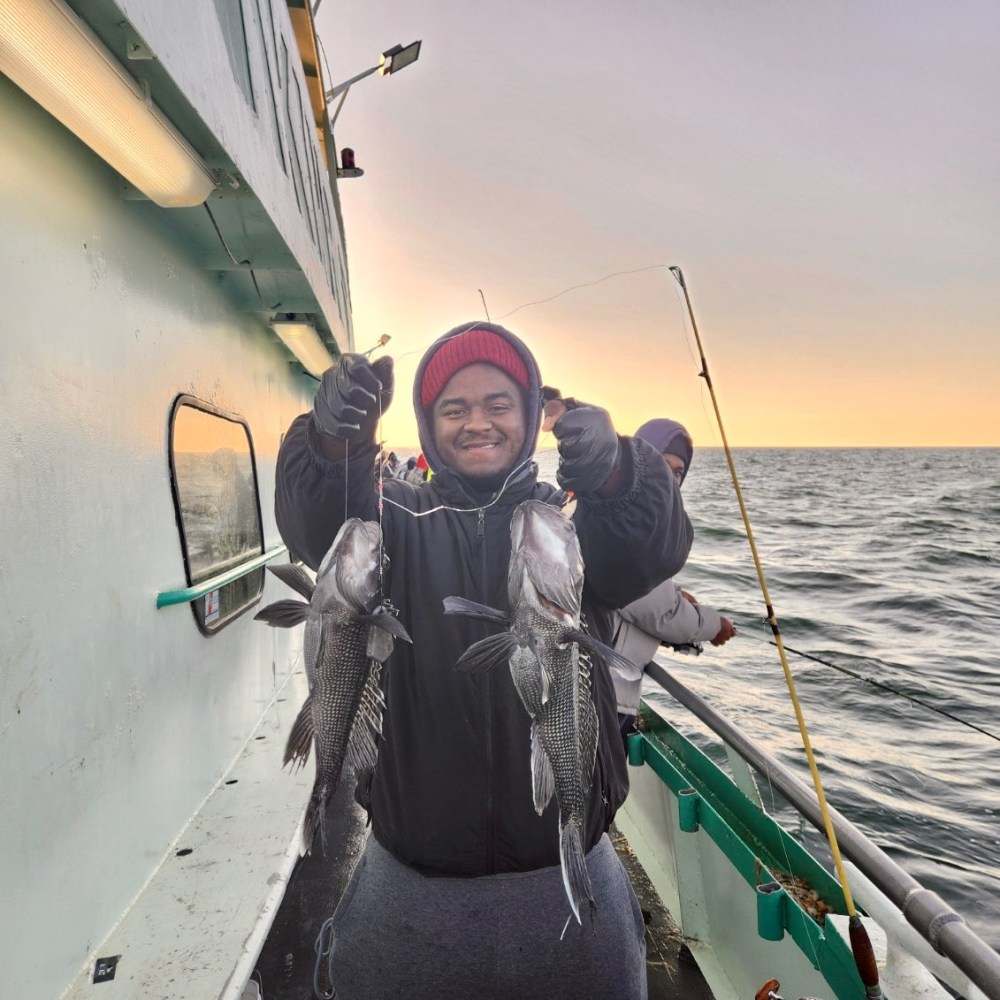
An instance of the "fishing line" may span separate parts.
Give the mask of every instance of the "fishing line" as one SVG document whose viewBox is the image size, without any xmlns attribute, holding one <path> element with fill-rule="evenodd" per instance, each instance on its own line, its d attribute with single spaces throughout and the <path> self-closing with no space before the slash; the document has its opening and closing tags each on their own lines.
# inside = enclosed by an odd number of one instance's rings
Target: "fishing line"
<svg viewBox="0 0 1000 1000">
<path fill-rule="evenodd" d="M 720 412 L 688 291 L 681 269 L 676 265 L 668 269 L 682 289 L 699 354 L 701 369 L 699 376 L 704 378 L 710 394 L 726 457 L 767 613 L 767 621 L 772 631 L 797 721 L 831 852 L 840 882 L 849 919 L 849 937 L 856 964 L 869 1000 L 882 1000 L 883 994 L 879 985 L 878 969 L 870 939 L 857 911 L 853 899 L 809 736 L 761 563 Z"/>
<path fill-rule="evenodd" d="M 463 329 L 446 337 L 442 337 L 432 343 L 437 343 L 439 340 L 441 346 L 451 340 L 463 335 L 475 328 L 471 326 L 465 326 Z M 418 354 L 424 354 L 428 349 L 428 347 L 418 347 L 395 356 L 396 361 Z"/>
<path fill-rule="evenodd" d="M 484 294 L 482 289 L 477 289 L 481 297 L 488 322 L 498 322 L 527 307 L 546 303 L 572 291 L 596 285 L 615 277 L 640 273 L 651 270 L 669 268 L 667 264 L 656 264 L 636 269 L 613 272 L 595 280 L 568 287 L 547 298 L 521 304 L 514 309 L 494 319 L 490 317 Z M 427 348 L 416 348 L 397 355 L 395 360 L 400 360 L 424 352 Z M 446 342 L 454 337 L 462 335 L 467 330 L 462 330 L 441 342 Z"/>
<path fill-rule="evenodd" d="M 344 518 L 347 519 L 348 513 L 348 506 L 349 496 L 348 485 L 350 480 L 349 473 L 349 461 L 350 457 L 349 446 L 349 441 L 344 438 Z"/>
<path fill-rule="evenodd" d="M 315 944 L 315 950 L 317 957 L 314 969 L 313 983 L 314 995 L 321 1000 L 332 1000 L 336 994 L 332 986 L 332 971 L 333 957 L 332 953 L 334 916 L 330 916 L 322 925 Z M 327 978 L 331 985 L 329 992 L 320 988 L 319 981 L 324 959 L 327 963 Z"/>
<path fill-rule="evenodd" d="M 498 317 L 497 321 L 503 320 L 526 307 L 547 303 L 572 291 L 596 285 L 615 277 L 639 273 L 654 269 L 663 269 L 669 266 L 664 264 L 656 264 L 637 269 L 613 272 L 593 281 L 583 283 L 568 287 L 546 298 L 525 303 Z"/>
<path fill-rule="evenodd" d="M 1000 742 L 1000 736 L 917 697 L 870 676 L 866 676 L 841 665 L 836 664 L 813 654 L 796 649 L 786 644 L 784 648 L 793 654 L 831 668 L 870 685 L 907 700 L 928 710 L 948 718 L 995 740 Z M 736 636 L 775 646 L 774 642 L 756 635 L 739 632 Z"/>
<path fill-rule="evenodd" d="M 404 511 L 414 518 L 418 518 L 442 511 L 450 511 L 460 513 L 477 513 L 488 509 L 497 503 L 501 499 L 506 488 L 510 483 L 512 478 L 527 467 L 533 462 L 533 458 L 529 458 L 514 468 L 504 481 L 497 493 L 491 501 L 478 507 L 464 508 L 442 505 L 423 511 L 414 511 L 386 496 L 383 501 Z"/>
<path fill-rule="evenodd" d="M 379 469 L 378 473 L 377 492 L 378 501 L 377 505 L 379 534 L 378 583 L 379 605 L 384 608 L 391 605 L 386 599 L 384 590 L 385 544 L 383 525 L 384 499 L 384 474 L 385 462 L 383 458 L 385 452 L 383 430 L 383 420 L 384 408 L 382 402 L 383 394 L 380 387 L 378 394 L 379 415 L 378 422 L 379 453 L 378 458 Z"/>
</svg>

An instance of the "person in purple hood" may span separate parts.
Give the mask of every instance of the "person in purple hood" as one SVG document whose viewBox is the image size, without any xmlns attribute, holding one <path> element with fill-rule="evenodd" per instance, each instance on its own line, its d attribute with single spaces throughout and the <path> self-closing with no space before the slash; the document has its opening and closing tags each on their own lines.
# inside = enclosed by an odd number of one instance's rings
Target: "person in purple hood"
<svg viewBox="0 0 1000 1000">
<path fill-rule="evenodd" d="M 627 677 L 615 672 L 613 676 L 620 727 L 624 737 L 632 730 L 639 706 L 643 674 L 661 644 L 681 647 L 707 642 L 720 647 L 736 634 L 732 622 L 712 608 L 697 602 L 694 596 L 683 590 L 672 580 L 666 580 L 647 594 L 617 612 L 614 633 L 615 649 L 634 665 Z M 693 457 L 693 441 L 684 426 L 670 419 L 660 418 L 648 421 L 638 428 L 634 436 L 651 444 L 662 456 L 679 486 L 683 483 Z"/>
</svg>

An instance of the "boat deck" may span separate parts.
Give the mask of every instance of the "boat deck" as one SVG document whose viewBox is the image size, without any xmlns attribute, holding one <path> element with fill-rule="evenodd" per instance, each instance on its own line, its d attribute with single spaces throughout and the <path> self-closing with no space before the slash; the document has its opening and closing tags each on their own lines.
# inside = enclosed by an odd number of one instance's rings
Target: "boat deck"
<svg viewBox="0 0 1000 1000">
<path fill-rule="evenodd" d="M 311 997 L 316 956 L 314 946 L 324 920 L 333 913 L 367 838 L 364 814 L 354 802 L 347 782 L 336 793 L 328 814 L 328 852 L 326 858 L 318 850 L 298 861 L 260 957 L 253 977 L 259 983 L 263 1000 L 301 1000 Z M 646 933 L 649 1000 L 712 1000 L 712 994 L 694 962 L 686 959 L 682 938 L 624 837 L 612 828 L 612 840 L 630 876 L 642 907 L 650 914 Z"/>
</svg>

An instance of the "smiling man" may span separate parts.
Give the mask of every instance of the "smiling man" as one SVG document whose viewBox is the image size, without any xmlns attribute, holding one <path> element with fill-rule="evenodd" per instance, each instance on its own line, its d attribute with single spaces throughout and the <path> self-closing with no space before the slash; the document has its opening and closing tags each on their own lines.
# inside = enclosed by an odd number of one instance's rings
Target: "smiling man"
<svg viewBox="0 0 1000 1000">
<path fill-rule="evenodd" d="M 383 596 L 397 608 L 413 644 L 397 643 L 384 672 L 386 709 L 375 771 L 360 777 L 357 796 L 371 814 L 372 834 L 334 918 L 333 987 L 345 1000 L 399 995 L 414 998 L 645 997 L 644 926 L 632 889 L 605 832 L 629 788 L 611 679 L 604 666 L 594 664 L 591 693 L 599 721 L 598 747 L 585 816 L 587 864 L 598 909 L 562 932 L 569 912 L 560 869 L 557 806 L 536 814 L 532 799 L 530 722 L 507 669 L 458 674 L 454 665 L 465 650 L 487 633 L 483 623 L 443 614 L 443 598 L 454 595 L 506 610 L 512 512 L 527 498 L 562 506 L 569 496 L 550 484 L 539 483 L 532 459 L 542 419 L 541 380 L 534 357 L 517 337 L 497 325 L 469 322 L 433 343 L 417 369 L 413 395 L 422 448 L 435 475 L 425 484 L 386 480 L 381 521 L 389 562 Z M 586 570 L 583 611 L 591 630 L 608 642 L 612 609 L 626 605 L 681 568 L 693 537 L 673 475 L 651 444 L 617 435 L 605 410 L 567 400 L 553 427 L 560 453 L 558 480 L 578 498 L 574 516 Z M 346 516 L 378 519 L 373 471 L 377 420 L 392 397 L 392 361 L 347 354 L 322 380 L 312 412 L 295 419 L 279 451 L 276 502 L 277 524 L 290 550 L 315 569 Z"/>
<path fill-rule="evenodd" d="M 474 329 L 447 341 L 429 357 L 418 376 L 421 409 L 429 414 L 435 444 L 445 465 L 483 489 L 499 486 L 522 452 L 527 434 L 526 393 L 529 388 L 529 376 L 526 364 L 511 344 L 497 334 L 485 329 Z"/>
<path fill-rule="evenodd" d="M 462 369 L 452 376 L 433 405 L 432 418 L 434 437 L 442 459 L 459 474 L 482 487 L 498 485 L 521 451 L 526 435 L 523 397 L 517 383 L 489 364 L 477 363 Z"/>
</svg>

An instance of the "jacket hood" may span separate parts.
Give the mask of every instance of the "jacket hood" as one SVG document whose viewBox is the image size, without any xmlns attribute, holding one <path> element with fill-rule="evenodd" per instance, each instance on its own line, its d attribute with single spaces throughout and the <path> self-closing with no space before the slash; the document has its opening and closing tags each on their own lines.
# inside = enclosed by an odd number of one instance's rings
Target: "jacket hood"
<svg viewBox="0 0 1000 1000">
<path fill-rule="evenodd" d="M 430 360 L 443 344 L 455 337 L 472 330 L 483 330 L 500 336 L 510 344 L 524 363 L 528 374 L 528 388 L 523 391 L 526 416 L 526 429 L 525 442 L 515 464 L 520 465 L 530 459 L 536 449 L 542 421 L 541 377 L 535 357 L 521 340 L 502 326 L 486 322 L 474 321 L 461 324 L 438 338 L 425 353 L 418 366 L 413 383 L 413 402 L 418 428 L 420 445 L 430 467 L 437 474 L 446 468 L 434 441 L 432 424 L 421 404 L 422 389 L 425 371 Z"/>
<path fill-rule="evenodd" d="M 682 484 L 690 468 L 693 457 L 693 443 L 690 435 L 681 423 L 665 418 L 659 418 L 648 421 L 639 427 L 634 436 L 643 439 L 654 447 L 661 454 L 668 452 L 677 456 L 685 461 L 685 469 L 679 480 Z"/>
</svg>

